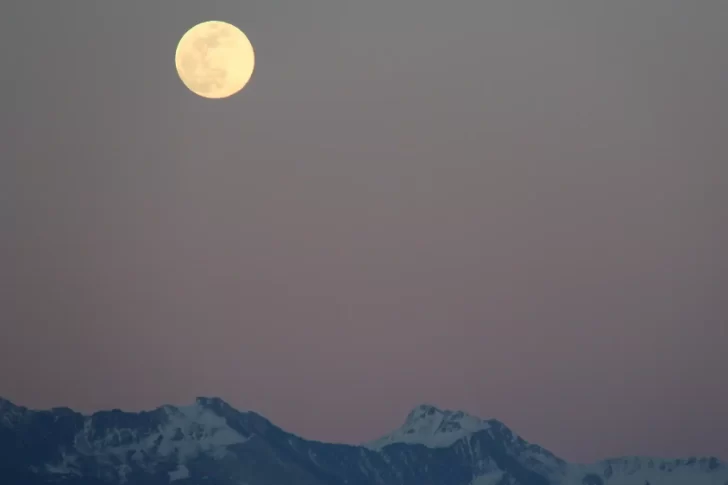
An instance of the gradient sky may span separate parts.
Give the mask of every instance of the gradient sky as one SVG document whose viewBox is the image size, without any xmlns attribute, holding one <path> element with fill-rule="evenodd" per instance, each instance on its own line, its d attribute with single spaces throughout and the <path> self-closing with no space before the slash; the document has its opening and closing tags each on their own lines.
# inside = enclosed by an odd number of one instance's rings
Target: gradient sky
<svg viewBox="0 0 728 485">
<path fill-rule="evenodd" d="M 728 13 L 725 0 L 503 1 L 462 0 L 81 2 L 13 1 L 0 18 L 0 53 L 4 59 L 0 95 L 0 395 L 29 407 L 69 406 L 84 411 L 113 408 L 136 410 L 190 402 L 198 395 L 219 396 L 238 408 L 258 411 L 286 429 L 309 438 L 354 443 L 372 439 L 400 425 L 412 406 L 425 402 L 502 420 L 524 437 L 567 459 L 585 461 L 633 453 L 663 456 L 728 455 Z M 246 31 L 256 50 L 257 68 L 246 90 L 222 102 L 195 97 L 179 81 L 174 66 L 175 43 L 190 26 L 208 19 L 226 20 Z"/>
</svg>

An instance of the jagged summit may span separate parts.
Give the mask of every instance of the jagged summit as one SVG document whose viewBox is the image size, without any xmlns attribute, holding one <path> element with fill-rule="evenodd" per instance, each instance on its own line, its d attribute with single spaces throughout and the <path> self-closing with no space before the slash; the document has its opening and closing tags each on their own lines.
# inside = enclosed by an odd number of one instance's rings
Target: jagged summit
<svg viewBox="0 0 728 485">
<path fill-rule="evenodd" d="M 212 397 L 203 396 L 199 396 L 195 398 L 195 403 L 202 405 L 229 405 L 221 398 L 212 396 Z"/>
<path fill-rule="evenodd" d="M 399 428 L 379 439 L 364 445 L 371 449 L 380 449 L 388 445 L 397 443 L 410 444 L 419 444 L 431 448 L 438 448 L 450 446 L 457 441 L 473 433 L 489 429 L 491 423 L 470 415 L 462 411 L 455 411 L 439 408 L 430 404 L 422 404 L 413 408 L 408 414 L 403 425 Z"/>
<path fill-rule="evenodd" d="M 449 422 L 455 422 L 468 421 L 482 423 L 481 419 L 468 414 L 463 411 L 452 410 L 440 408 L 434 405 L 425 403 L 414 407 L 408 414 L 405 421 L 405 424 L 414 424 L 432 420 L 438 417 L 446 418 Z"/>
<path fill-rule="evenodd" d="M 308 440 L 286 432 L 256 413 L 238 411 L 219 397 L 198 397 L 191 404 L 182 406 L 165 405 L 150 411 L 126 412 L 117 409 L 84 415 L 65 408 L 31 410 L 0 399 L 0 482 L 4 485 L 100 485 L 124 485 L 173 482 L 266 485 L 273 483 L 297 483 L 309 485 L 419 485 L 423 483 L 446 483 L 453 485 L 643 485 L 647 482 L 653 485 L 728 485 L 728 466 L 714 457 L 677 460 L 637 457 L 616 458 L 589 464 L 568 463 L 535 444 L 528 443 L 502 423 L 493 419 L 485 420 L 457 411 L 442 409 L 430 404 L 417 405 L 407 415 L 402 426 L 379 440 L 363 446 L 341 445 Z"/>
<path fill-rule="evenodd" d="M 19 407 L 9 400 L 0 397 L 0 412 L 5 411 L 3 410 L 14 409 L 19 408 Z"/>
<path fill-rule="evenodd" d="M 238 412 L 245 412 L 244 410 L 236 409 L 220 397 L 214 397 L 198 396 L 189 404 L 174 405 L 170 404 L 162 405 L 152 409 L 142 410 L 137 412 L 124 410 L 118 408 L 97 410 L 91 413 L 79 413 L 66 406 L 59 406 L 48 409 L 34 409 L 20 406 L 7 399 L 0 397 L 0 413 L 10 411 L 37 412 L 72 412 L 86 416 L 92 416 L 101 413 L 118 413 L 133 414 L 157 412 L 170 409 L 178 409 L 189 408 L 196 406 L 217 410 L 235 410 Z"/>
<path fill-rule="evenodd" d="M 178 404 L 174 405 L 170 404 L 163 405 L 153 409 L 147 410 L 141 412 L 154 412 L 163 410 L 178 409 L 190 409 L 194 407 L 204 408 L 217 411 L 230 410 L 236 409 L 220 397 L 208 396 L 198 396 L 190 403 Z M 243 410 L 236 410 L 239 412 L 246 412 Z"/>
<path fill-rule="evenodd" d="M 210 397 L 200 396 L 195 398 L 194 404 L 183 406 L 175 406 L 178 408 L 190 408 L 191 406 L 195 406 L 210 410 L 218 414 L 233 412 L 243 413 L 248 411 L 241 409 L 237 409 L 221 398 L 217 397 Z"/>
<path fill-rule="evenodd" d="M 195 398 L 195 403 L 204 406 L 218 406 L 231 407 L 231 405 L 221 398 L 213 396 L 199 396 Z"/>
<path fill-rule="evenodd" d="M 424 403 L 414 407 L 408 414 L 406 418 L 406 423 L 413 422 L 426 416 L 435 413 L 444 413 L 445 411 L 432 404 Z"/>
</svg>

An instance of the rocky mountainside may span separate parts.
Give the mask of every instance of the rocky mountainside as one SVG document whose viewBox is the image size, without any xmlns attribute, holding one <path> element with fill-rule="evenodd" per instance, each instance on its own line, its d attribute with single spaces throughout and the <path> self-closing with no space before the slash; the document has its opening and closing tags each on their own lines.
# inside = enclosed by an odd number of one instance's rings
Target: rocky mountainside
<svg viewBox="0 0 728 485">
<path fill-rule="evenodd" d="M 118 410 L 98 412 L 88 416 L 63 408 L 41 411 L 28 409 L 0 399 L 0 483 L 4 485 L 115 485 L 119 484 L 229 485 L 587 485 L 728 485 L 728 465 L 711 457 L 674 460 L 634 457 L 607 460 L 589 465 L 570 464 L 540 447 L 525 441 L 499 421 L 478 419 L 461 412 L 454 412 L 423 405 L 412 410 L 402 427 L 374 442 L 359 446 L 324 443 L 306 440 L 286 432 L 255 412 L 239 412 L 218 398 L 198 398 L 194 404 L 184 407 L 164 406 L 149 412 L 129 413 Z"/>
</svg>

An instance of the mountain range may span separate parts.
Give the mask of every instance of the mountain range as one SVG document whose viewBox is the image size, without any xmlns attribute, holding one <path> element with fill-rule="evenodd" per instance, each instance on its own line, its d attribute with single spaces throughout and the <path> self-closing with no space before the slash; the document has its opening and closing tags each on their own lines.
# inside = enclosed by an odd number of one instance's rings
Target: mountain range
<svg viewBox="0 0 728 485">
<path fill-rule="evenodd" d="M 624 457 L 587 464 L 569 463 L 537 445 L 529 443 L 495 419 L 483 420 L 460 411 L 451 411 L 424 404 L 413 408 L 400 428 L 375 441 L 360 445 L 331 444 L 305 439 L 284 431 L 256 412 L 240 412 L 221 399 L 199 397 L 189 406 L 163 406 L 153 410 L 136 413 L 114 410 L 85 415 L 66 408 L 31 410 L 0 398 L 0 485 L 152 485 L 172 483 L 178 485 L 598 485 L 728 485 L 728 465 L 714 457 L 667 459 L 644 457 Z"/>
</svg>

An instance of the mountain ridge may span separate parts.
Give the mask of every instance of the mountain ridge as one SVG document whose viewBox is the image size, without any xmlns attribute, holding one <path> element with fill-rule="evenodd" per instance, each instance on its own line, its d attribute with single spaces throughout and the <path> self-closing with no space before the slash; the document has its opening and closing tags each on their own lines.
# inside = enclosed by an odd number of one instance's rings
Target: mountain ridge
<svg viewBox="0 0 728 485">
<path fill-rule="evenodd" d="M 548 485 L 552 484 L 609 485 L 671 485 L 679 483 L 728 485 L 728 466 L 716 457 L 694 457 L 671 460 L 651 457 L 626 457 L 610 458 L 590 464 L 569 463 L 538 445 L 529 443 L 495 418 L 484 420 L 460 411 L 441 409 L 430 404 L 417 405 L 407 416 L 403 425 L 377 440 L 363 444 L 334 444 L 305 439 L 285 431 L 255 411 L 239 411 L 220 398 L 200 396 L 188 406 L 163 405 L 150 411 L 127 412 L 116 409 L 84 414 L 65 407 L 42 410 L 30 409 L 0 398 L 0 482 L 34 484 L 61 483 L 76 485 L 175 482 L 179 485 L 205 480 L 206 484 L 245 483 L 249 485 L 268 485 L 278 483 L 296 483 L 316 485 L 418 485 L 424 483 L 451 485 Z"/>
</svg>

